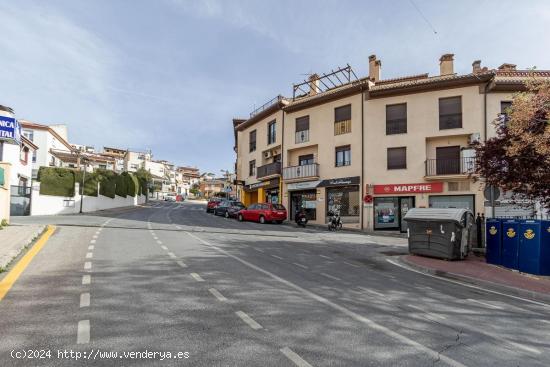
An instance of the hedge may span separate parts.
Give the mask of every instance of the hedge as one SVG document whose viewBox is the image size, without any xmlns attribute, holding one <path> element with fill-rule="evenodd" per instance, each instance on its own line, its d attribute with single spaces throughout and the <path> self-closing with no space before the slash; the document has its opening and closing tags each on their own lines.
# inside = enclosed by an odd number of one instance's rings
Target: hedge
<svg viewBox="0 0 550 367">
<path fill-rule="evenodd" d="M 116 188 L 115 192 L 117 196 L 126 197 L 128 189 L 127 188 L 127 182 L 124 173 L 116 176 Z"/>
<path fill-rule="evenodd" d="M 135 197 L 138 192 L 139 188 L 139 183 L 136 177 L 133 175 L 127 172 L 123 172 L 122 175 L 124 177 L 126 186 L 126 193 L 128 196 Z"/>
<path fill-rule="evenodd" d="M 71 169 L 55 167 L 40 167 L 38 172 L 37 179 L 40 183 L 40 194 L 45 195 L 69 197 L 75 197 L 75 172 Z"/>
<path fill-rule="evenodd" d="M 116 183 L 118 175 L 112 171 L 98 171 L 100 174 L 100 194 L 107 197 L 115 198 L 116 194 L 115 187 L 116 189 Z"/>
<path fill-rule="evenodd" d="M 84 189 L 84 195 L 91 196 L 98 196 L 97 184 L 101 175 L 97 172 L 89 173 L 91 172 L 86 172 L 85 176 Z M 82 171 L 75 171 L 75 180 L 80 184 L 82 181 Z M 79 190 L 79 194 L 83 193 L 81 187 Z"/>
</svg>

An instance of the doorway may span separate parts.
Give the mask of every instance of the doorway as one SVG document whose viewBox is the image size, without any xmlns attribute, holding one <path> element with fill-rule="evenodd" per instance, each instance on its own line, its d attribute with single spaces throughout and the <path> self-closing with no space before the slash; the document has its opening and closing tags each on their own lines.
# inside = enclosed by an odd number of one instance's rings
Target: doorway
<svg viewBox="0 0 550 367">
<path fill-rule="evenodd" d="M 374 198 L 374 230 L 398 230 L 401 232 L 407 232 L 407 225 L 403 218 L 409 210 L 415 206 L 415 197 L 412 196 L 408 197 L 378 197 Z"/>
</svg>

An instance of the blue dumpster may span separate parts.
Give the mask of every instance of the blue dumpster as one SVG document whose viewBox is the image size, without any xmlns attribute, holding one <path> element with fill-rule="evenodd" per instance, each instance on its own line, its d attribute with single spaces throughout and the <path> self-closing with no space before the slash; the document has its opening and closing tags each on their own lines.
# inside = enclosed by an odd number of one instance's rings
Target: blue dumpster
<svg viewBox="0 0 550 367">
<path fill-rule="evenodd" d="M 502 248 L 501 243 L 501 221 L 497 219 L 486 219 L 486 262 L 492 264 L 501 265 Z"/>
<path fill-rule="evenodd" d="M 550 220 L 542 220 L 541 223 L 541 250 L 540 254 L 541 258 L 541 265 L 540 269 L 541 271 L 540 275 L 550 275 Z"/>
<path fill-rule="evenodd" d="M 523 220 L 519 226 L 519 250 L 518 269 L 523 272 L 537 275 L 541 274 L 541 222 L 536 220 Z"/>
<path fill-rule="evenodd" d="M 519 239 L 520 235 L 518 234 L 520 223 L 516 220 L 503 220 L 501 225 L 502 231 L 502 265 L 508 268 L 515 269 L 519 268 L 518 256 L 519 246 Z"/>
</svg>

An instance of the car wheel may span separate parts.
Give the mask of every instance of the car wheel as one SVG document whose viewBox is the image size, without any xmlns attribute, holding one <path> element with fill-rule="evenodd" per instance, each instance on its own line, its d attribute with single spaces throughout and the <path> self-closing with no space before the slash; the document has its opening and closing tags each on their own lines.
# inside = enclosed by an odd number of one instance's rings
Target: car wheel
<svg viewBox="0 0 550 367">
<path fill-rule="evenodd" d="M 266 222 L 265 218 L 264 216 L 260 216 L 259 218 L 259 222 L 262 224 L 265 224 Z"/>
<path fill-rule="evenodd" d="M 281 220 L 277 220 L 276 222 L 277 224 L 281 224 L 284 222 Z"/>
<path fill-rule="evenodd" d="M 243 214 L 239 214 L 238 216 L 238 220 L 241 222 L 243 222 L 244 219 L 242 215 Z"/>
<path fill-rule="evenodd" d="M 229 218 L 229 214 L 227 210 L 224 215 L 226 217 L 224 218 Z"/>
</svg>

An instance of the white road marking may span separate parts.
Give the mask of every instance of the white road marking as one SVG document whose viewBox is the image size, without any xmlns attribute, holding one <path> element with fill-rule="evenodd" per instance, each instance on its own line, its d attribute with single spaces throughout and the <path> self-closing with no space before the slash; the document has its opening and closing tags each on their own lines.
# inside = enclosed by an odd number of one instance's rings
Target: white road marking
<svg viewBox="0 0 550 367">
<path fill-rule="evenodd" d="M 82 320 L 78 322 L 77 335 L 77 344 L 85 344 L 89 343 L 90 339 L 90 321 L 88 320 Z"/>
<path fill-rule="evenodd" d="M 190 273 L 190 274 L 195 280 L 199 282 L 203 282 L 204 280 L 199 274 L 195 273 Z"/>
<path fill-rule="evenodd" d="M 321 257 L 326 259 L 333 260 L 333 258 L 323 255 L 318 255 Z"/>
<path fill-rule="evenodd" d="M 441 320 L 445 320 L 446 318 L 445 316 L 429 312 L 422 308 L 422 307 L 410 304 L 407 304 L 408 307 L 412 308 L 421 312 L 425 314 L 424 316 L 428 318 L 428 319 L 433 318 Z"/>
<path fill-rule="evenodd" d="M 218 300 L 224 302 L 222 301 L 227 301 L 227 298 L 222 295 L 219 291 L 214 288 L 210 288 L 209 291 L 211 294 L 215 296 Z"/>
<path fill-rule="evenodd" d="M 295 265 L 304 269 L 308 269 L 308 266 L 302 264 L 296 263 L 292 263 Z"/>
<path fill-rule="evenodd" d="M 87 307 L 91 306 L 90 305 L 90 293 L 82 293 L 80 296 L 80 308 Z"/>
<path fill-rule="evenodd" d="M 330 279 L 340 281 L 341 279 L 339 278 L 326 273 L 319 273 L 322 275 Z"/>
<path fill-rule="evenodd" d="M 172 258 L 176 258 L 176 255 L 174 253 L 170 252 L 166 253 Z"/>
<path fill-rule="evenodd" d="M 271 256 L 278 259 L 282 260 L 283 258 L 279 256 L 275 255 L 269 255 Z"/>
<path fill-rule="evenodd" d="M 101 233 L 101 232 L 103 228 L 98 228 L 97 231 L 97 233 Z"/>
<path fill-rule="evenodd" d="M 157 244 L 162 245 L 162 241 L 158 240 L 157 241 L 156 240 Z"/>
<path fill-rule="evenodd" d="M 93 239 L 97 239 L 98 237 L 97 233 L 96 235 L 95 233 L 92 237 Z"/>
<path fill-rule="evenodd" d="M 381 297 L 386 297 L 386 295 L 380 292 L 370 289 L 360 286 L 358 286 L 358 288 L 365 292 L 376 295 L 376 296 Z"/>
<path fill-rule="evenodd" d="M 191 233 L 185 232 L 191 237 L 196 239 L 205 245 L 241 263 L 246 266 L 275 280 L 295 290 L 312 299 L 346 315 L 347 316 L 373 329 L 383 333 L 401 342 L 427 354 L 432 358 L 439 360 L 454 367 L 466 367 L 465 365 L 430 348 L 391 329 L 355 312 L 350 310 L 319 295 L 274 274 L 239 257 Z"/>
<path fill-rule="evenodd" d="M 287 347 L 280 349 L 280 351 L 297 366 L 300 367 L 312 367 L 312 365 L 307 362 L 303 359 L 297 354 L 289 348 Z"/>
<path fill-rule="evenodd" d="M 353 267 L 357 267 L 357 268 L 361 266 L 345 261 L 344 262 L 344 263 Z"/>
<path fill-rule="evenodd" d="M 257 248 L 252 248 L 255 250 L 259 252 L 262 252 L 263 254 L 264 250 Z"/>
<path fill-rule="evenodd" d="M 477 303 L 493 309 L 502 309 L 502 307 L 498 306 L 488 303 L 473 299 L 467 299 L 467 301 Z"/>
<path fill-rule="evenodd" d="M 83 275 L 82 280 L 82 285 L 87 285 L 91 283 L 91 276 L 89 275 Z"/>
<path fill-rule="evenodd" d="M 89 259 L 93 257 L 93 253 L 92 252 L 88 252 L 85 257 L 88 259 Z"/>
<path fill-rule="evenodd" d="M 162 249 L 167 251 L 168 249 L 166 246 L 162 245 L 161 247 Z"/>
<path fill-rule="evenodd" d="M 178 261 L 176 262 L 180 267 L 185 268 L 187 267 L 187 265 L 181 261 Z"/>
<path fill-rule="evenodd" d="M 242 311 L 238 311 L 236 312 L 235 312 L 240 318 L 254 330 L 257 330 L 262 329 L 262 326 L 245 313 Z"/>
<path fill-rule="evenodd" d="M 156 240 L 158 240 L 158 237 L 154 236 L 152 237 Z"/>
<path fill-rule="evenodd" d="M 95 244 L 96 242 L 95 238 L 94 240 L 93 238 L 90 242 L 91 244 Z"/>
<path fill-rule="evenodd" d="M 89 270 L 92 268 L 92 263 L 90 262 L 85 262 L 84 265 L 84 269 Z"/>
<path fill-rule="evenodd" d="M 90 245 L 89 247 L 88 245 L 88 250 L 94 250 L 95 246 L 94 245 Z"/>
</svg>

